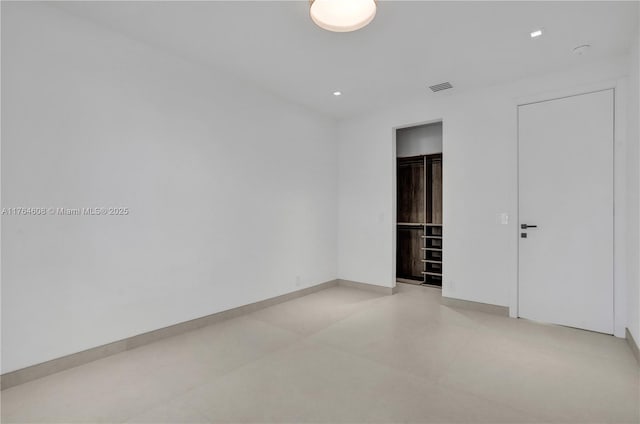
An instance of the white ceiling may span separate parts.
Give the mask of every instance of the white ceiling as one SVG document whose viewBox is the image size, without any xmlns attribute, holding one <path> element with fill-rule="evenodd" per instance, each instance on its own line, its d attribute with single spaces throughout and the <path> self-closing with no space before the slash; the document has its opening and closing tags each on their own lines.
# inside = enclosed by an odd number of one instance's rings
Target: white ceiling
<svg viewBox="0 0 640 424">
<path fill-rule="evenodd" d="M 509 81 L 535 74 L 564 68 L 627 52 L 636 27 L 638 2 L 480 2 L 378 1 L 378 15 L 368 27 L 352 33 L 331 33 L 316 27 L 308 17 L 308 1 L 240 1 L 142 2 L 66 2 L 57 4 L 75 14 L 93 19 L 131 36 L 195 61 L 238 75 L 290 100 L 335 117 L 346 117 L 422 92 L 427 96 L 444 95 L 431 93 L 427 86 L 450 80 L 457 90 Z M 593 45 L 585 57 L 571 54 L 572 48 L 585 43 Z M 544 36 L 532 40 L 528 33 L 540 27 L 544 27 Z M 344 92 L 340 98 L 331 95 L 336 89 Z"/>
</svg>

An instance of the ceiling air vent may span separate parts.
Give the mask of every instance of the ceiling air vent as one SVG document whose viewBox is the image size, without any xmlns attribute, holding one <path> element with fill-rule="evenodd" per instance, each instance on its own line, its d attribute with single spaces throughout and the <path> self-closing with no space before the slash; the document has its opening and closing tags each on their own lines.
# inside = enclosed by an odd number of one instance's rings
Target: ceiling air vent
<svg viewBox="0 0 640 424">
<path fill-rule="evenodd" d="M 453 88 L 453 87 L 450 82 L 444 82 L 428 87 L 434 92 L 436 92 L 448 89 Z"/>
</svg>

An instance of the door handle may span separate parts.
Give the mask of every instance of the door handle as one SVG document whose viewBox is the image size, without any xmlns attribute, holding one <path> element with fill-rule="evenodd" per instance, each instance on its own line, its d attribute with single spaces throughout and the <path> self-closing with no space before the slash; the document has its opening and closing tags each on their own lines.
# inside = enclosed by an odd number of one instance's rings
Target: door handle
<svg viewBox="0 0 640 424">
<path fill-rule="evenodd" d="M 521 229 L 536 228 L 537 228 L 537 225 L 531 225 L 525 224 L 521 224 Z"/>
</svg>

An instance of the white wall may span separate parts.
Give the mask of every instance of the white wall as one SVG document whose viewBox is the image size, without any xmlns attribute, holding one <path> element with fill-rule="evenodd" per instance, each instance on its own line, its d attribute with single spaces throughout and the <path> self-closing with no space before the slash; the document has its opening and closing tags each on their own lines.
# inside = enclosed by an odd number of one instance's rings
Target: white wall
<svg viewBox="0 0 640 424">
<path fill-rule="evenodd" d="M 587 66 L 580 66 L 578 57 L 575 68 L 567 71 L 470 92 L 424 93 L 411 101 L 395 105 L 368 115 L 340 122 L 339 235 L 338 273 L 341 278 L 390 287 L 395 285 L 394 197 L 395 175 L 394 161 L 393 128 L 442 118 L 444 131 L 443 155 L 446 159 L 443 178 L 444 190 L 444 269 L 443 296 L 507 306 L 513 305 L 515 298 L 514 287 L 517 280 L 517 163 L 516 137 L 517 133 L 516 105 L 528 97 L 547 94 L 551 98 L 566 90 L 591 90 L 594 83 L 617 80 L 628 72 L 626 56 Z M 499 225 L 499 213 L 509 213 L 509 225 Z M 624 138 L 619 135 L 616 141 L 617 155 L 624 150 Z"/>
<path fill-rule="evenodd" d="M 397 157 L 406 157 L 442 153 L 442 123 L 437 122 L 431 124 L 421 125 L 398 129 L 396 133 L 396 144 L 397 142 L 396 153 Z"/>
<path fill-rule="evenodd" d="M 639 171 L 640 157 L 640 134 L 639 121 L 640 109 L 639 105 L 640 99 L 640 30 L 629 56 L 629 97 L 628 130 L 629 143 L 627 153 L 627 189 L 628 195 L 627 214 L 629 218 L 627 230 L 627 277 L 629 282 L 628 289 L 628 327 L 636 342 L 640 344 L 640 264 L 640 250 L 639 246 L 640 230 L 640 209 L 639 205 L 640 191 Z"/>
<path fill-rule="evenodd" d="M 129 216 L 2 216 L 2 372 L 7 372 L 119 339 L 314 285 L 336 277 L 337 152 L 334 122 L 279 99 L 231 77 L 189 63 L 43 4 L 2 2 L 2 207 L 129 207 Z"/>
</svg>

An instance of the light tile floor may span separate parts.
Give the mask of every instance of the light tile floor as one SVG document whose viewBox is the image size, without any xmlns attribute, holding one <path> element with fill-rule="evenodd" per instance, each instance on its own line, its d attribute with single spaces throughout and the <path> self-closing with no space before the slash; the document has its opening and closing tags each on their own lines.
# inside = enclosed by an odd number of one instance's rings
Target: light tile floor
<svg viewBox="0 0 640 424">
<path fill-rule="evenodd" d="M 640 369 L 625 341 L 610 336 L 520 320 L 440 305 L 438 289 L 400 285 L 399 293 L 391 297 L 344 287 L 335 287 L 198 330 L 164 340 L 2 391 L 2 422 L 81 423 L 204 423 L 233 422 L 342 423 L 346 422 L 487 423 L 559 422 L 564 423 L 640 423 Z"/>
</svg>

